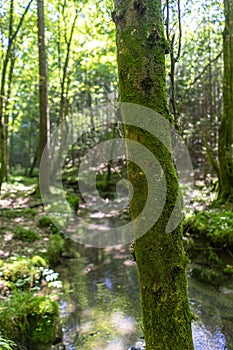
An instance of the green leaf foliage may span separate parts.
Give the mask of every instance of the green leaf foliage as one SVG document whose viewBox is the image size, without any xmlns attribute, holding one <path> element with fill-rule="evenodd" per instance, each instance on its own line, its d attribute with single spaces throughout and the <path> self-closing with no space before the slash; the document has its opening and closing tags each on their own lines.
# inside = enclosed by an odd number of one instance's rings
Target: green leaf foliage
<svg viewBox="0 0 233 350">
<path fill-rule="evenodd" d="M 208 210 L 197 212 L 186 218 L 186 222 L 185 224 L 186 228 L 194 234 L 198 234 L 199 236 L 216 245 L 219 247 L 224 247 L 233 248 L 233 213 L 232 211 L 213 209 L 215 210 Z"/>
</svg>

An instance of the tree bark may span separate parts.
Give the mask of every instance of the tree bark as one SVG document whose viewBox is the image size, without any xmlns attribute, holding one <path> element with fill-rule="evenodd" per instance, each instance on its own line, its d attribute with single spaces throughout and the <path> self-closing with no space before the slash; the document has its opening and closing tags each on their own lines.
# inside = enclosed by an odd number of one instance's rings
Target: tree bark
<svg viewBox="0 0 233 350">
<path fill-rule="evenodd" d="M 10 0 L 10 16 L 9 25 L 8 42 L 5 57 L 4 55 L 1 75 L 0 98 L 0 191 L 3 181 L 7 179 L 7 144 L 8 140 L 7 130 L 8 125 L 6 125 L 7 119 L 6 115 L 7 98 L 6 94 L 6 90 L 8 71 L 8 65 L 12 58 L 12 49 L 25 17 L 28 11 L 33 0 L 30 0 L 25 9 L 23 14 L 20 19 L 15 31 L 13 30 L 14 12 L 14 0 Z M 13 73 L 13 68 L 9 73 L 12 79 Z"/>
<path fill-rule="evenodd" d="M 59 122 L 58 124 L 59 124 L 65 120 L 67 109 L 69 87 L 68 76 L 68 70 L 69 60 L 71 51 L 71 47 L 75 26 L 78 15 L 78 14 L 77 10 L 76 13 L 72 23 L 71 30 L 69 38 L 69 41 L 65 40 L 66 42 L 67 47 L 65 60 L 62 72 L 61 88 L 60 99 Z"/>
<path fill-rule="evenodd" d="M 50 124 L 49 116 L 48 95 L 48 89 L 47 66 L 47 62 L 45 40 L 45 35 L 44 12 L 44 4 L 43 0 L 37 0 L 38 24 L 38 39 L 39 61 L 39 94 L 40 124 L 39 147 L 39 160 L 40 160 L 47 142 L 49 142 Z"/>
<path fill-rule="evenodd" d="M 193 350 L 193 345 L 191 327 L 191 315 L 188 302 L 187 293 L 186 267 L 188 260 L 184 252 L 182 241 L 181 225 L 171 232 L 166 232 L 166 227 L 178 195 L 178 181 L 170 152 L 160 141 L 144 130 L 127 125 L 123 113 L 122 117 L 124 122 L 125 136 L 131 140 L 137 141 L 151 151 L 160 163 L 166 176 L 167 190 L 166 202 L 161 215 L 159 219 L 146 234 L 138 239 L 137 228 L 133 226 L 134 231 L 136 231 L 135 252 L 139 275 L 144 336 L 147 350 L 164 349 L 171 350 Z M 164 27 L 162 17 L 160 0 L 115 0 L 115 10 L 112 14 L 116 27 L 117 51 L 119 82 L 120 101 L 133 103 L 147 107 L 159 113 L 165 118 L 171 122 L 167 101 L 165 81 L 165 54 L 168 50 L 168 44 L 164 37 Z M 141 170 L 135 163 L 129 161 L 127 165 L 129 179 L 134 189 L 133 197 L 130 203 L 130 211 L 132 222 L 141 212 L 147 199 L 147 188 L 146 179 Z M 156 203 L 150 212 L 156 211 Z M 148 164 L 148 168 L 152 165 Z"/>
<path fill-rule="evenodd" d="M 175 74 L 176 72 L 176 64 L 179 60 L 181 52 L 182 29 L 181 22 L 181 15 L 180 0 L 177 0 L 177 11 L 178 29 L 179 33 L 178 34 L 178 46 L 176 55 L 175 53 L 175 48 L 176 44 L 175 43 L 176 35 L 174 31 L 171 36 L 170 29 L 170 1 L 166 0 L 166 10 L 167 14 L 166 23 L 166 38 L 168 41 L 170 45 L 170 51 L 169 49 L 170 57 L 170 70 L 169 74 L 171 86 L 170 91 L 170 95 L 171 93 L 170 99 L 171 113 L 173 114 L 176 128 L 178 128 L 178 118 L 176 98 Z"/>
<path fill-rule="evenodd" d="M 220 173 L 219 183 L 220 182 L 218 197 L 219 201 L 224 202 L 233 202 L 233 39 L 232 41 L 233 33 L 233 0 L 224 0 L 225 20 L 225 28 L 223 36 L 223 49 L 224 67 L 223 90 L 223 112 L 222 119 L 219 130 L 218 154 Z"/>
</svg>

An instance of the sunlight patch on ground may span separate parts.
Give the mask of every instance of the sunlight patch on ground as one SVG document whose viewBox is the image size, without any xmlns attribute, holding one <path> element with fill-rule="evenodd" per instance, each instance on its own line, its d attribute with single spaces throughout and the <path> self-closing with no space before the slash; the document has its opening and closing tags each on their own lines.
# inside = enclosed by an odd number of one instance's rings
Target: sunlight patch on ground
<svg viewBox="0 0 233 350">
<path fill-rule="evenodd" d="M 8 233 L 4 235 L 4 241 L 8 241 L 12 240 L 12 239 L 14 235 L 13 233 Z"/>
<path fill-rule="evenodd" d="M 36 185 L 29 185 L 27 186 L 20 183 L 8 184 L 4 183 L 2 186 L 0 197 L 0 208 L 8 208 L 13 209 L 17 207 L 27 207 L 28 203 L 30 199 L 29 195 L 36 189 Z"/>
</svg>

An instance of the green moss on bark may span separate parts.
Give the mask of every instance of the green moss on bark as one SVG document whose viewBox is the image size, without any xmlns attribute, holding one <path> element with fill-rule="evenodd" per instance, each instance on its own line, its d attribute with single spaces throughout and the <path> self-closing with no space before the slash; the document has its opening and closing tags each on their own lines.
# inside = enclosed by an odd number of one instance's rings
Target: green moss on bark
<svg viewBox="0 0 233 350">
<path fill-rule="evenodd" d="M 117 20 L 117 38 L 118 58 L 119 82 L 121 94 L 120 98 L 122 102 L 128 102 L 137 103 L 151 108 L 162 114 L 169 115 L 166 98 L 165 83 L 164 53 L 168 51 L 168 45 L 164 37 L 162 18 L 157 14 L 156 7 L 160 6 L 160 1 L 155 1 L 147 6 L 145 1 L 146 10 L 141 14 L 134 5 L 135 1 L 130 1 L 126 7 L 127 2 L 125 2 L 123 11 L 117 10 L 118 13 L 122 13 L 122 18 Z"/>
<path fill-rule="evenodd" d="M 139 143 L 152 152 L 162 167 L 166 178 L 167 193 L 165 205 L 159 219 L 147 233 L 140 237 L 140 227 L 135 226 L 137 221 L 133 221 L 133 228 L 135 236 L 135 253 L 139 274 L 144 333 L 147 350 L 163 349 L 176 350 L 193 350 L 191 323 L 192 316 L 189 307 L 187 295 L 186 266 L 188 261 L 183 248 L 181 226 L 179 226 L 172 232 L 166 232 L 166 227 L 177 199 L 179 186 L 176 173 L 171 155 L 171 146 L 166 147 L 156 138 L 146 131 L 139 128 L 128 125 L 123 112 L 123 119 L 126 137 Z M 169 50 L 164 34 L 160 0 L 131 0 L 125 1 L 117 0 L 115 4 L 115 10 L 113 16 L 116 26 L 120 98 L 120 102 L 128 102 L 147 107 L 159 113 L 168 120 L 172 121 L 168 108 L 167 102 L 165 80 L 165 53 Z M 145 173 L 149 172 L 151 165 L 144 162 L 146 170 L 144 172 L 134 163 L 130 160 L 127 165 L 129 179 L 134 189 L 134 194 L 130 206 L 131 219 L 135 219 L 141 212 L 147 200 L 147 194 L 148 188 Z M 156 202 L 160 198 L 155 198 L 154 203 L 150 209 L 149 216 L 157 209 Z M 157 193 L 160 193 L 160 179 L 155 184 Z M 170 140 L 167 145 L 172 145 Z M 128 149 L 129 155 L 132 150 Z"/>
</svg>

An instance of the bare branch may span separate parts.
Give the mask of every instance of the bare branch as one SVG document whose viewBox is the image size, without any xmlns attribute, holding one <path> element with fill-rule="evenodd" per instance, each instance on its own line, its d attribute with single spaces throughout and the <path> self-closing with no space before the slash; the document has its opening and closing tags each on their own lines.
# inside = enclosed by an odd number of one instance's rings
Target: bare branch
<svg viewBox="0 0 233 350">
<path fill-rule="evenodd" d="M 175 58 L 175 62 L 179 62 L 178 61 L 180 57 L 181 51 L 182 34 L 182 30 L 181 15 L 180 0 L 178 0 L 177 4 L 178 10 L 178 26 L 179 30 L 178 45 L 178 50 L 177 54 Z"/>
<path fill-rule="evenodd" d="M 30 0 L 23 14 L 20 19 L 19 23 L 14 33 L 13 35 L 12 33 L 12 41 L 11 39 L 12 43 L 15 39 L 21 27 L 25 17 L 29 9 L 31 4 L 33 1 L 34 0 Z"/>
<path fill-rule="evenodd" d="M 166 0 L 166 9 L 167 13 L 166 24 L 166 33 L 167 39 L 170 43 L 170 39 L 169 26 L 170 19 L 169 4 L 169 0 Z"/>
<path fill-rule="evenodd" d="M 188 85 L 190 86 L 194 85 L 202 76 L 211 64 L 217 61 L 222 54 L 223 51 L 221 50 L 216 57 L 208 62 L 208 63 L 203 69 L 199 75 L 198 73 L 198 77 L 197 75 L 194 80 Z"/>
<path fill-rule="evenodd" d="M 14 5 L 14 0 L 11 0 L 10 7 L 10 15 L 9 30 L 9 39 L 11 42 L 13 31 L 13 21 Z"/>
</svg>

